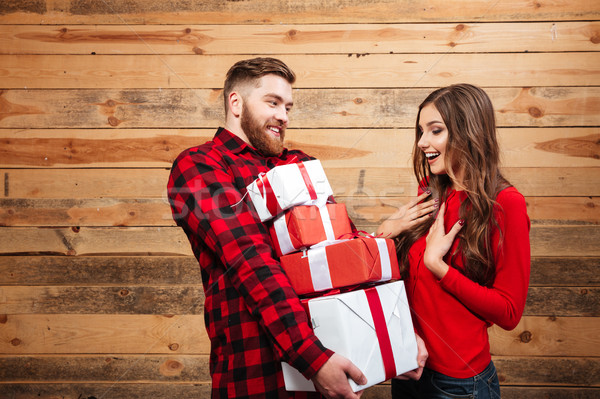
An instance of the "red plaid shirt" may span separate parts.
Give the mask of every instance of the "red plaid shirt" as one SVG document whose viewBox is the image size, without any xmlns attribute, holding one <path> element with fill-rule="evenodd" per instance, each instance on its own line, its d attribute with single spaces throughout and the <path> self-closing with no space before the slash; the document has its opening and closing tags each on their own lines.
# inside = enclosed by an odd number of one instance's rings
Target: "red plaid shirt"
<svg viewBox="0 0 600 399">
<path fill-rule="evenodd" d="M 174 162 L 168 184 L 168 195 L 175 221 L 186 233 L 201 267 L 205 298 L 205 323 L 211 343 L 210 366 L 213 396 L 222 398 L 247 397 L 307 397 L 308 393 L 285 392 L 280 362 L 285 360 L 310 379 L 333 353 L 322 346 L 310 327 L 304 310 L 274 254 L 268 232 L 247 198 L 243 198 L 247 186 L 262 172 L 266 172 L 281 163 L 313 159 L 300 151 L 284 151 L 277 157 L 265 157 L 227 130 L 220 127 L 212 141 L 183 151 Z"/>
</svg>

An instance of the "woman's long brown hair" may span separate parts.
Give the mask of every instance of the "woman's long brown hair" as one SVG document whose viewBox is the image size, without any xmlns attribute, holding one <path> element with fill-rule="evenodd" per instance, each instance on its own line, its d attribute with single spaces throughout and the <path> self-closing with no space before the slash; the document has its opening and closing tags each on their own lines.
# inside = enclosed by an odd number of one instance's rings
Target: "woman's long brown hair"
<svg viewBox="0 0 600 399">
<path fill-rule="evenodd" d="M 416 124 L 415 143 L 413 149 L 413 170 L 422 190 L 432 190 L 431 198 L 440 198 L 440 204 L 444 202 L 455 176 L 453 172 L 456 168 L 464 170 L 464 179 L 461 189 L 465 191 L 467 198 L 460 206 L 459 216 L 467 222 L 459 234 L 459 250 L 452 257 L 463 256 L 465 269 L 460 271 L 474 281 L 482 285 L 491 285 L 495 276 L 495 261 L 493 257 L 491 235 L 493 229 L 498 227 L 493 214 L 498 210 L 495 199 L 500 191 L 510 185 L 499 171 L 500 157 L 496 133 L 494 110 L 490 99 L 482 89 L 468 84 L 458 84 L 436 90 L 429 95 L 419 107 Z M 432 103 L 441 115 L 448 130 L 445 159 L 448 175 L 436 175 L 431 173 L 426 157 L 417 144 L 422 134 L 418 124 L 422 108 Z M 426 234 L 433 222 L 432 218 L 413 230 L 402 235 L 397 240 L 397 248 L 403 276 L 407 275 L 408 252 L 413 243 L 420 237 Z"/>
</svg>

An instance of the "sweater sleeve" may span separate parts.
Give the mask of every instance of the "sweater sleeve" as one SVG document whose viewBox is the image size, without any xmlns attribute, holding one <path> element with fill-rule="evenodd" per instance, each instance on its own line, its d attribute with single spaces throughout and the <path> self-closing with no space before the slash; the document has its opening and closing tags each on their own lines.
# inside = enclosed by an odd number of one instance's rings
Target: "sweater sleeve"
<svg viewBox="0 0 600 399">
<path fill-rule="evenodd" d="M 525 201 L 522 195 L 512 187 L 502 191 L 498 196 L 497 201 L 500 206 L 500 210 L 496 215 L 501 235 L 495 234 L 493 238 L 496 267 L 496 277 L 491 287 L 485 287 L 474 282 L 462 274 L 455 267 L 450 267 L 447 273 L 440 281 L 441 286 L 460 300 L 467 308 L 487 321 L 499 325 L 502 329 L 511 330 L 517 326 L 524 310 L 529 282 L 530 270 L 530 243 L 529 239 L 530 221 L 527 214 Z M 501 245 L 497 244 L 502 236 Z"/>
</svg>

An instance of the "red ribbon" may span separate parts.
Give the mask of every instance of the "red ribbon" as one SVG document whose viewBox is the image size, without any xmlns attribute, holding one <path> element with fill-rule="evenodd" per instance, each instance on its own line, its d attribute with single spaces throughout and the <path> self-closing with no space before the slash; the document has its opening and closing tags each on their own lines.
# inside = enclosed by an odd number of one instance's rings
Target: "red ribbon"
<svg viewBox="0 0 600 399">
<path fill-rule="evenodd" d="M 365 289 L 365 290 L 370 310 L 374 321 L 376 333 L 383 361 L 385 373 L 385 380 L 391 379 L 397 375 L 396 373 L 395 362 L 385 318 L 378 293 L 375 286 Z"/>
<path fill-rule="evenodd" d="M 282 208 L 280 206 L 276 196 L 272 187 L 268 179 L 265 174 L 258 176 L 257 183 L 257 187 L 261 195 L 265 200 L 267 208 L 271 215 L 275 216 L 282 212 Z"/>
<path fill-rule="evenodd" d="M 382 233 L 381 233 L 377 235 L 370 234 L 365 231 L 361 230 L 358 230 L 351 233 L 346 233 L 341 235 L 336 239 L 344 239 L 345 237 L 356 238 L 362 237 L 377 238 L 382 238 Z"/>
<path fill-rule="evenodd" d="M 297 164 L 303 179 L 305 183 L 306 188 L 307 188 L 311 199 L 313 200 L 317 199 L 317 195 L 309 175 L 303 162 Z"/>
</svg>

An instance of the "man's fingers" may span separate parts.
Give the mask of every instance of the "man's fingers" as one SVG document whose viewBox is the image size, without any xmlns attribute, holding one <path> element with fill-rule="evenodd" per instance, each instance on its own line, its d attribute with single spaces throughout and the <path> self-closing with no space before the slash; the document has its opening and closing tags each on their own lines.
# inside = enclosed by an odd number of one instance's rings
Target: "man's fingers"
<svg viewBox="0 0 600 399">
<path fill-rule="evenodd" d="M 351 362 L 349 362 L 349 364 L 346 369 L 346 373 L 353 381 L 359 385 L 364 385 L 367 383 L 367 379 L 360 369 Z"/>
</svg>

